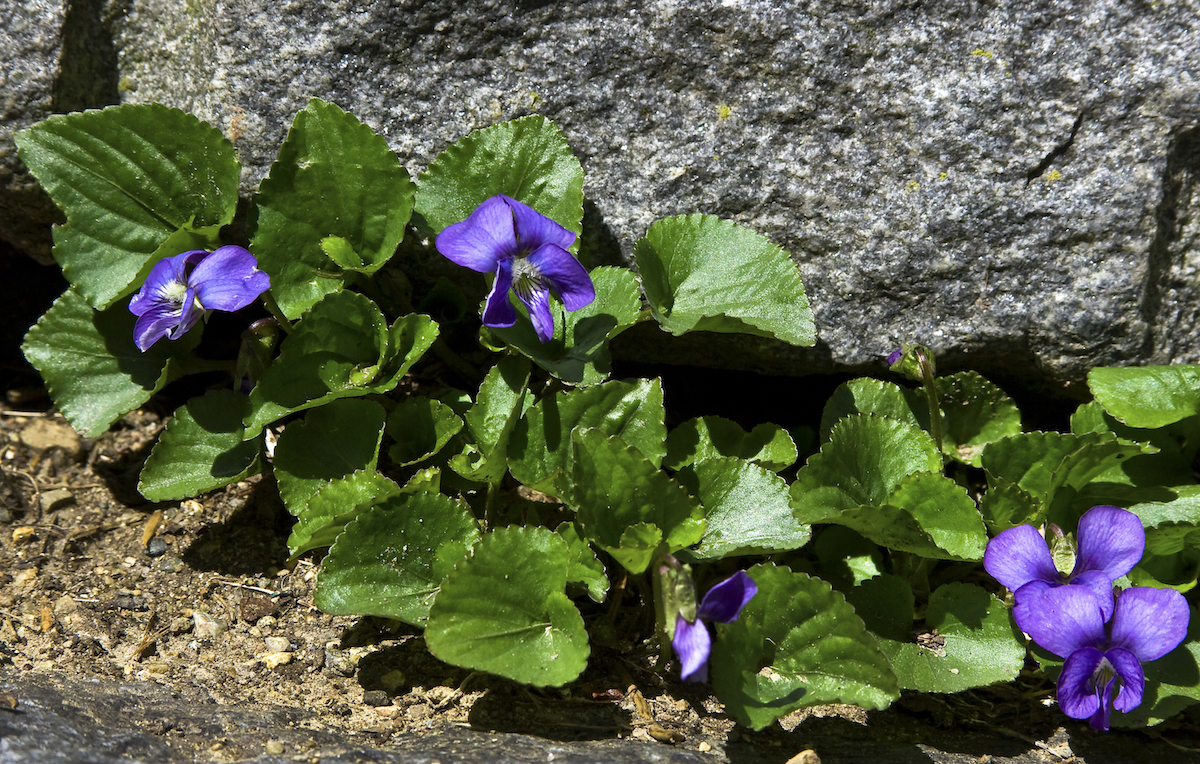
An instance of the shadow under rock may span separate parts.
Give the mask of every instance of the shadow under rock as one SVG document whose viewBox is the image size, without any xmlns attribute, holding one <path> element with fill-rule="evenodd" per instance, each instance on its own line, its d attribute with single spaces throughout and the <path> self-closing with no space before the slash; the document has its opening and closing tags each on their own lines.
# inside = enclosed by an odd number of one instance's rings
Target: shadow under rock
<svg viewBox="0 0 1200 764">
<path fill-rule="evenodd" d="M 557 741 L 610 740 L 629 728 L 628 714 L 611 702 L 547 696 L 511 683 L 489 686 L 488 692 L 474 702 L 470 710 L 468 719 L 472 728 L 479 730 L 530 735 Z"/>
</svg>

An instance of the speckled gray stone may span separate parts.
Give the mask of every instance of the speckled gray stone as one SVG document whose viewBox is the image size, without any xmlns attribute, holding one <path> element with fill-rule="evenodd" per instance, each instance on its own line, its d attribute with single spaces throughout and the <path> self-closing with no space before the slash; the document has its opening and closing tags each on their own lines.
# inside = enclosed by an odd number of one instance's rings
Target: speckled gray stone
<svg viewBox="0 0 1200 764">
<path fill-rule="evenodd" d="M 789 373 L 870 367 L 903 340 L 929 344 L 947 367 L 964 366 L 1029 381 L 1076 382 L 1095 364 L 1200 360 L 1200 319 L 1195 180 L 1200 174 L 1200 9 L 1196 2 L 1137 4 L 1116 0 L 941 3 L 865 0 L 831 3 L 767 0 L 525 2 L 197 0 L 181 3 L 128 0 L 112 23 L 122 101 L 161 101 L 195 112 L 234 139 L 243 160 L 246 193 L 261 180 L 294 115 L 312 95 L 335 102 L 383 133 L 412 172 L 420 171 L 443 147 L 472 129 L 536 111 L 560 123 L 587 172 L 586 241 L 601 258 L 628 261 L 635 240 L 659 217 L 698 211 L 734 218 L 787 248 L 801 264 L 822 343 L 806 351 L 737 338 L 668 340 L 641 327 L 624 352 Z"/>
<path fill-rule="evenodd" d="M 119 102 L 116 86 L 117 58 L 111 22 L 118 5 L 99 0 L 0 0 L 0 50 L 4 51 L 0 69 L 0 238 L 43 262 L 50 262 L 50 225 L 62 217 L 19 160 L 11 134 L 51 114 L 104 106 Z"/>
</svg>

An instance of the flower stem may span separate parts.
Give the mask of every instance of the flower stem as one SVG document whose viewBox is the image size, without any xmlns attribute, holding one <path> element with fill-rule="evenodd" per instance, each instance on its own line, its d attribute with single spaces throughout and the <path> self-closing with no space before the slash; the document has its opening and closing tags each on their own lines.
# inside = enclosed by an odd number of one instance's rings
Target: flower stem
<svg viewBox="0 0 1200 764">
<path fill-rule="evenodd" d="M 291 334 L 294 330 L 294 327 L 281 310 L 270 291 L 269 290 L 261 294 L 262 301 L 264 305 L 287 334 Z"/>
<path fill-rule="evenodd" d="M 942 429 L 941 414 L 935 382 L 935 372 L 928 356 L 923 348 L 917 347 L 915 351 L 920 367 L 923 386 L 925 392 L 930 415 L 930 430 L 940 455 L 942 452 L 943 434 Z"/>
</svg>

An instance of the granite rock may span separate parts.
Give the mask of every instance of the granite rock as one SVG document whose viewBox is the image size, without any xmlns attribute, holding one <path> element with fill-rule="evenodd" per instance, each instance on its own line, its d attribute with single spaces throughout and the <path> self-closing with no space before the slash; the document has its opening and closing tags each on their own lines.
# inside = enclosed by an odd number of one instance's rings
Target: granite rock
<svg viewBox="0 0 1200 764">
<path fill-rule="evenodd" d="M 1042 0 L 933 4 L 901 0 L 852 0 L 835 4 L 787 0 L 624 1 L 438 0 L 193 0 L 176 4 L 125 0 L 93 9 L 110 32 L 120 100 L 178 105 L 217 125 L 235 142 L 244 165 L 243 192 L 260 182 L 294 115 L 312 95 L 335 102 L 384 134 L 411 172 L 420 172 L 441 149 L 470 130 L 529 113 L 543 113 L 561 125 L 587 172 L 585 239 L 596 261 L 629 261 L 635 240 L 659 217 L 697 211 L 729 217 L 765 234 L 792 253 L 802 269 L 821 337 L 817 349 L 801 350 L 737 338 L 670 338 L 642 327 L 620 349 L 627 354 L 786 373 L 873 368 L 901 341 L 931 345 L 947 368 L 966 366 L 1019 380 L 1076 384 L 1092 365 L 1200 361 L 1200 320 L 1195 179 L 1200 176 L 1200 14 L 1195 3 L 1130 4 L 1116 0 Z M 89 58 L 98 77 L 108 49 L 93 44 Z M 48 34 L 56 19 L 52 4 L 37 4 Z M 24 126 L 37 113 L 4 118 Z"/>
<path fill-rule="evenodd" d="M 50 226 L 63 218 L 18 158 L 12 135 L 51 114 L 100 107 L 119 102 L 116 86 L 117 59 L 111 24 L 113 9 L 102 0 L 6 0 L 0 4 L 0 49 L 5 51 L 0 72 L 0 238 L 44 263 L 50 262 Z"/>
</svg>

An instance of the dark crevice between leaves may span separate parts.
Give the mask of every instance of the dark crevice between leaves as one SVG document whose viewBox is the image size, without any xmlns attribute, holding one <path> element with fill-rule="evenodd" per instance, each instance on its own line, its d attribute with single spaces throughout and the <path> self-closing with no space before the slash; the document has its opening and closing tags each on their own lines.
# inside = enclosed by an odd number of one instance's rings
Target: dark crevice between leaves
<svg viewBox="0 0 1200 764">
<path fill-rule="evenodd" d="M 103 0 L 77 0 L 68 3 L 61 32 L 62 48 L 52 95 L 52 112 L 65 113 L 112 105 L 120 102 L 118 55 L 111 22 Z"/>
<path fill-rule="evenodd" d="M 1028 187 L 1031 182 L 1042 175 L 1051 165 L 1057 159 L 1070 149 L 1082 125 L 1088 110 L 1084 109 L 1079 114 L 1074 122 L 1066 139 L 1057 145 L 1035 166 L 1026 172 L 1025 186 Z"/>
<path fill-rule="evenodd" d="M 1165 292 L 1171 288 L 1170 275 L 1174 263 L 1181 258 L 1186 247 L 1178 246 L 1185 238 L 1184 233 L 1191 216 L 1191 201 L 1197 178 L 1200 174 L 1200 127 L 1192 127 L 1178 133 L 1169 144 L 1162 180 L 1162 192 L 1160 201 L 1155 211 L 1155 234 L 1147 253 L 1146 273 L 1140 309 L 1141 317 L 1149 325 L 1142 354 L 1157 359 L 1158 355 L 1172 356 L 1171 348 L 1161 347 L 1177 327 L 1160 325 Z"/>
</svg>

